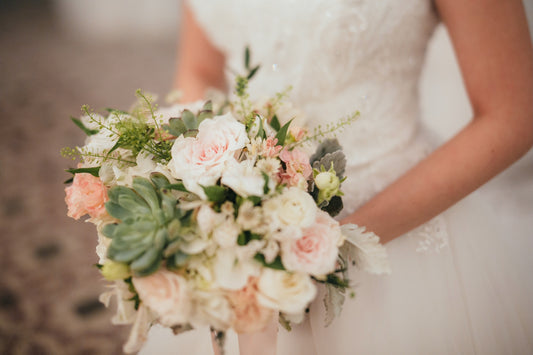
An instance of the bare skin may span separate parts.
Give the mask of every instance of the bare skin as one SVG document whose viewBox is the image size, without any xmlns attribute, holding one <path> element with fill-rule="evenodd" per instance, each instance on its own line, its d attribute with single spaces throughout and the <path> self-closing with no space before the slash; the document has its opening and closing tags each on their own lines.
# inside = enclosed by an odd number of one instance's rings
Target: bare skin
<svg viewBox="0 0 533 355">
<path fill-rule="evenodd" d="M 522 2 L 518 0 L 436 0 L 438 11 L 451 37 L 474 114 L 470 123 L 455 136 L 352 214 L 341 221 L 365 226 L 380 236 L 383 242 L 388 242 L 436 216 L 501 172 L 527 152 L 533 145 L 533 52 Z M 186 7 L 185 18 L 180 44 L 180 52 L 176 86 L 185 92 L 184 101 L 202 98 L 205 88 L 212 87 L 225 88 L 224 77 L 224 57 L 209 42 Z M 270 354 L 275 354 L 272 338 L 274 332 L 270 331 L 271 340 L 265 341 L 265 334 L 240 336 L 241 354 L 257 354 L 257 349 L 264 349 L 269 343 Z"/>
</svg>

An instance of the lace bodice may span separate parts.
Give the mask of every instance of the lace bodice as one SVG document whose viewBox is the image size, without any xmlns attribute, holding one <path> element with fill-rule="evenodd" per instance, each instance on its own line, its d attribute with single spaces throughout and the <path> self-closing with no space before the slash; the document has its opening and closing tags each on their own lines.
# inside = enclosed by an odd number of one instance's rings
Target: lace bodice
<svg viewBox="0 0 533 355">
<path fill-rule="evenodd" d="M 358 110 L 362 116 L 338 135 L 347 157 L 347 180 L 342 187 L 346 197 L 343 215 L 349 214 L 419 161 L 429 150 L 428 140 L 417 134 L 419 116 L 418 83 L 427 43 L 437 23 L 437 18 L 431 0 L 246 0 L 188 0 L 198 21 L 210 39 L 225 55 L 228 68 L 228 82 L 232 84 L 233 72 L 243 72 L 243 53 L 246 46 L 251 48 L 253 64 L 261 64 L 262 68 L 250 84 L 250 93 L 253 99 L 269 96 L 291 85 L 291 101 L 306 113 L 309 127 L 324 125 Z M 419 241 L 419 251 L 438 250 L 446 244 L 446 231 L 442 219 L 436 218 L 409 234 Z"/>
<path fill-rule="evenodd" d="M 378 1 L 358 0 L 245 0 L 198 0 L 190 2 L 197 18 L 209 37 L 226 55 L 228 67 L 241 73 L 244 46 L 250 46 L 254 62 L 262 64 L 262 68 L 249 86 L 252 96 L 270 95 L 292 85 L 291 100 L 305 111 L 311 126 L 325 123 L 358 110 L 362 112 L 362 119 L 350 126 L 340 138 L 345 148 L 355 154 L 349 154 L 349 165 L 358 165 L 367 163 L 403 144 L 413 136 L 418 116 L 418 100 L 417 85 L 427 42 L 437 21 L 429 0 Z"/>
</svg>

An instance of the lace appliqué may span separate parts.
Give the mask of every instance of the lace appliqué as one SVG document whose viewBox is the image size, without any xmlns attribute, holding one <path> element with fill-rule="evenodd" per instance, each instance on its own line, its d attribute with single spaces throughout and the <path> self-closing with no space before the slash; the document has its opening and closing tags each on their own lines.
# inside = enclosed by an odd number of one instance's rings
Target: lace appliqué
<svg viewBox="0 0 533 355">
<path fill-rule="evenodd" d="M 417 252 L 426 253 L 438 253 L 449 245 L 448 240 L 448 233 L 445 220 L 442 216 L 438 216 L 418 227 L 405 235 L 405 237 L 413 238 L 418 241 L 418 246 L 416 250 Z"/>
</svg>

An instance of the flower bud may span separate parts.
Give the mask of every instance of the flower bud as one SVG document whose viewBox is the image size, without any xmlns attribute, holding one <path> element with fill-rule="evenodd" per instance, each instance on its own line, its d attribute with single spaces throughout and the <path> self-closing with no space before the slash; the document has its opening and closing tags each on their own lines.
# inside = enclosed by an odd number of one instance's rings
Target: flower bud
<svg viewBox="0 0 533 355">
<path fill-rule="evenodd" d="M 340 180 L 334 171 L 325 171 L 317 174 L 314 179 L 316 186 L 321 190 L 325 190 L 331 192 L 336 193 L 340 186 Z"/>
<path fill-rule="evenodd" d="M 109 281 L 126 279 L 131 276 L 129 268 L 127 264 L 116 262 L 109 260 L 107 260 L 102 267 L 101 270 L 102 275 Z"/>
</svg>

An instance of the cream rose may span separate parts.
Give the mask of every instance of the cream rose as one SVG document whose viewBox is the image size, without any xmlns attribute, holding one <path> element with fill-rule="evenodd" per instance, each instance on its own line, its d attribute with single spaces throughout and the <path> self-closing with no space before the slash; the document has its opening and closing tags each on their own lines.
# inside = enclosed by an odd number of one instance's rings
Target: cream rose
<svg viewBox="0 0 533 355">
<path fill-rule="evenodd" d="M 244 147 L 248 141 L 245 126 L 229 114 L 202 121 L 198 129 L 197 138 L 180 136 L 176 140 L 171 151 L 172 158 L 168 165 L 173 177 L 182 180 L 186 188 L 205 199 L 205 195 L 200 185 L 213 185 L 223 173 L 226 161 L 235 161 L 234 154 Z"/>
<path fill-rule="evenodd" d="M 159 321 L 162 325 L 170 327 L 180 324 L 188 323 L 189 319 L 191 306 L 191 298 L 189 288 L 186 280 L 182 277 L 165 269 L 161 269 L 150 276 L 142 277 L 134 277 L 132 280 L 142 302 L 159 316 Z"/>
<path fill-rule="evenodd" d="M 260 169 L 254 167 L 254 162 L 250 160 L 247 160 L 239 163 L 235 162 L 227 164 L 227 167 L 222 175 L 221 183 L 229 187 L 239 195 L 244 197 L 253 196 L 264 196 L 264 191 L 265 179 L 264 179 Z"/>
<path fill-rule="evenodd" d="M 282 194 L 266 201 L 263 206 L 264 215 L 270 224 L 272 231 L 278 232 L 279 229 L 290 229 L 294 238 L 299 238 L 301 234 L 297 233 L 299 229 L 311 226 L 315 222 L 317 208 L 314 199 L 306 192 L 296 187 L 292 187 L 284 190 Z M 287 236 L 288 234 L 283 232 L 279 235 Z M 294 227 L 292 228 L 285 228 L 287 227 Z"/>
<path fill-rule="evenodd" d="M 318 211 L 315 223 L 302 231 L 302 236 L 296 240 L 292 239 L 284 240 L 281 244 L 281 255 L 283 264 L 287 270 L 301 272 L 317 276 L 322 276 L 334 271 L 338 253 L 338 244 L 342 237 L 339 224 L 324 211 Z"/>
<path fill-rule="evenodd" d="M 305 309 L 315 297 L 317 291 L 315 286 L 308 275 L 299 273 L 292 273 L 270 269 L 264 269 L 262 272 L 258 282 L 258 300 L 263 306 L 278 310 L 284 313 L 295 314 L 299 314 L 305 311 Z"/>
</svg>

